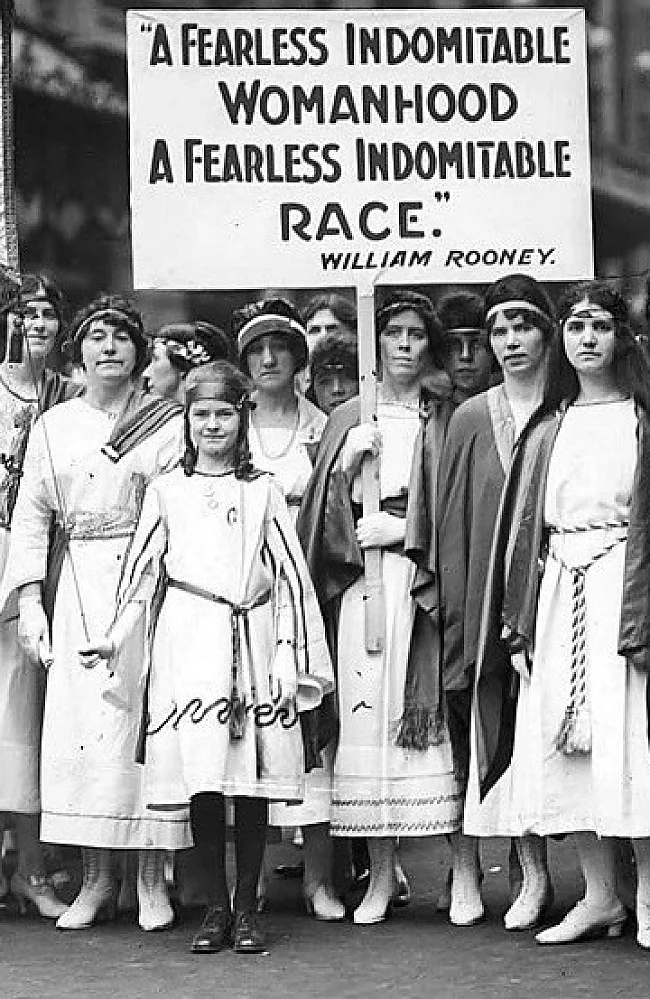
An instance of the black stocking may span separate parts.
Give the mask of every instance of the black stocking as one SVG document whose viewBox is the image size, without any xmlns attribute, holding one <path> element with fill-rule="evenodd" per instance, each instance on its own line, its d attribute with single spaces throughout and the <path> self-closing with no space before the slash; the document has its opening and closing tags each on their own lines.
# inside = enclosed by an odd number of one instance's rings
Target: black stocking
<svg viewBox="0 0 650 999">
<path fill-rule="evenodd" d="M 265 849 L 268 819 L 268 802 L 265 798 L 235 797 L 235 846 L 237 870 L 237 883 L 234 908 L 236 912 L 255 909 L 257 887 Z"/>
<path fill-rule="evenodd" d="M 229 897 L 226 876 L 226 836 L 225 807 L 223 795 L 211 792 L 205 792 L 192 796 L 190 803 L 190 816 L 192 833 L 206 881 L 207 895 L 210 903 L 229 908 Z"/>
</svg>

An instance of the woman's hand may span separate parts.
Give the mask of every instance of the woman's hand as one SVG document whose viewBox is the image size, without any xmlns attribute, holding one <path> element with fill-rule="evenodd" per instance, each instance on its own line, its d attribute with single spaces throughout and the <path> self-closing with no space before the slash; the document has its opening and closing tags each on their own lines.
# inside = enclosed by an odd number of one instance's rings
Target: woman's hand
<svg viewBox="0 0 650 999">
<path fill-rule="evenodd" d="M 367 423 L 350 429 L 347 435 L 341 454 L 341 461 L 344 472 L 349 475 L 355 474 L 363 458 L 367 454 L 378 456 L 381 449 L 381 433 L 375 424 Z"/>
<path fill-rule="evenodd" d="M 637 649 L 627 654 L 627 661 L 629 666 L 641 672 L 648 673 L 650 672 L 650 650 L 646 649 Z"/>
<path fill-rule="evenodd" d="M 403 542 L 405 534 L 406 522 L 404 518 L 397 517 L 384 511 L 360 518 L 357 524 L 356 535 L 359 544 L 362 549 L 375 548 L 384 548 Z"/>
<path fill-rule="evenodd" d="M 277 704 L 278 712 L 290 712 L 294 706 L 297 692 L 297 669 L 293 642 L 282 640 L 278 643 L 272 667 L 272 673 L 274 690 L 272 692 L 273 697 Z"/>
<path fill-rule="evenodd" d="M 35 665 L 41 664 L 47 669 L 52 665 L 52 657 L 49 633 L 49 625 L 39 596 L 19 599 L 18 641 L 29 661 Z"/>
<path fill-rule="evenodd" d="M 94 668 L 102 661 L 108 662 L 115 654 L 116 650 L 115 642 L 110 639 L 106 637 L 97 641 L 87 644 L 79 649 L 79 657 L 81 665 L 86 669 L 90 669 Z"/>
</svg>

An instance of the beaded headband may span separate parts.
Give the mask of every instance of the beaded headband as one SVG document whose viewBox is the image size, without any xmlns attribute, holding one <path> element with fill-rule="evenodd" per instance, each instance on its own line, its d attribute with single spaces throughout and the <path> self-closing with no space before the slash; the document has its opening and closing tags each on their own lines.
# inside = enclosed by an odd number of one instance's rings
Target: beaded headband
<svg viewBox="0 0 650 999">
<path fill-rule="evenodd" d="M 143 332 L 134 320 L 132 316 L 119 309 L 111 308 L 107 308 L 98 310 L 84 320 L 75 331 L 73 338 L 75 340 L 82 339 L 89 326 L 96 320 L 105 319 L 109 319 L 113 320 L 117 323 L 124 324 L 129 330 L 143 335 Z"/>
</svg>

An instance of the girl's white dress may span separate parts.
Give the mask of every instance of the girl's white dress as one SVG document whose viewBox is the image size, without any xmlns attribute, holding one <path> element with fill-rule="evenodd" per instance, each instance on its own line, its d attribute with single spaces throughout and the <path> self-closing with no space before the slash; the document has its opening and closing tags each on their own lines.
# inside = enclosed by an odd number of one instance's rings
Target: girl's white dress
<svg viewBox="0 0 650 999">
<path fill-rule="evenodd" d="M 549 550 L 540 589 L 531 677 L 520 684 L 513 758 L 505 783 L 510 785 L 509 803 L 502 799 L 499 814 L 476 808 L 476 784 L 465 813 L 465 831 L 483 836 L 496 835 L 552 834 L 587 831 L 610 837 L 644 837 L 650 835 L 650 751 L 648 745 L 646 693 L 647 676 L 628 665 L 617 649 L 625 554 L 625 540 L 637 452 L 637 422 L 633 401 L 570 407 L 565 415 L 551 456 L 543 515 L 550 531 Z M 592 742 L 590 752 L 567 754 L 555 745 L 570 699 L 572 646 L 577 637 L 585 641 L 587 711 L 581 715 Z M 584 604 L 577 603 L 573 580 L 580 574 L 584 581 Z"/>
<path fill-rule="evenodd" d="M 113 424 L 110 416 L 78 398 L 53 407 L 36 422 L 28 444 L 22 481 L 14 514 L 8 562 L 0 596 L 0 606 L 9 607 L 19 586 L 46 578 L 50 527 L 55 517 L 64 524 L 69 540 L 57 590 L 52 626 L 53 663 L 47 677 L 41 754 L 42 840 L 93 847 L 177 849 L 191 844 L 188 815 L 184 810 L 156 816 L 147 810 L 142 795 L 143 769 L 135 761 L 140 715 L 144 646 L 143 626 L 137 628 L 116 663 L 126 692 L 124 706 L 117 708 L 104 697 L 107 671 L 103 666 L 87 670 L 80 664 L 78 651 L 87 641 L 102 638 L 114 618 L 119 581 L 146 483 L 179 460 L 183 447 L 183 417 L 175 417 L 115 463 L 100 450 L 110 437 Z"/>
<path fill-rule="evenodd" d="M 144 601 L 150 612 L 151 658 L 145 745 L 146 798 L 153 809 L 188 802 L 191 795 L 208 791 L 278 800 L 301 800 L 304 790 L 304 757 L 300 722 L 297 713 L 281 714 L 274 679 L 274 659 L 277 637 L 294 635 L 299 672 L 320 679 L 324 690 L 332 690 L 333 676 L 320 615 L 297 538 L 280 491 L 267 474 L 245 482 L 232 475 L 208 476 L 196 472 L 188 477 L 178 468 L 149 486 L 125 574 L 121 606 L 130 601 Z M 235 661 L 241 662 L 235 684 L 248 709 L 242 735 L 236 739 L 230 732 Z M 119 677 L 112 695 L 120 700 Z"/>
<path fill-rule="evenodd" d="M 395 744 L 402 714 L 409 646 L 415 608 L 410 592 L 416 565 L 401 554 L 384 550 L 382 557 L 386 615 L 385 649 L 383 655 L 368 655 L 365 644 L 363 576 L 344 592 L 340 612 L 338 639 L 340 738 L 335 760 L 332 805 L 332 834 L 340 836 L 429 836 L 456 831 L 460 826 L 462 807 L 462 789 L 455 776 L 449 738 L 425 751 L 402 749 Z M 381 466 L 381 498 L 399 497 L 407 492 L 420 417 L 413 409 L 398 405 L 378 405 L 378 427 L 382 437 Z M 353 499 L 360 499 L 360 485 L 357 479 L 353 484 Z"/>
</svg>

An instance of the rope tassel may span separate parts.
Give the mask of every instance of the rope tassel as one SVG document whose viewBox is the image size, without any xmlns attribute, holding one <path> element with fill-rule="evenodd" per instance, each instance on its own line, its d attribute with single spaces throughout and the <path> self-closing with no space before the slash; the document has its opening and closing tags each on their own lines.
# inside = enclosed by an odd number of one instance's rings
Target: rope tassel
<svg viewBox="0 0 650 999">
<path fill-rule="evenodd" d="M 240 627 L 240 614 L 237 608 L 232 608 L 231 615 L 232 661 L 231 708 L 229 723 L 230 739 L 235 740 L 241 740 L 244 735 L 247 720 L 246 701 L 240 690 L 242 675 L 242 657 Z"/>
<path fill-rule="evenodd" d="M 570 697 L 555 743 L 558 750 L 568 755 L 590 753 L 592 748 L 591 725 L 591 714 L 589 697 L 587 667 L 587 653 L 585 583 L 586 567 L 580 566 L 570 569 L 572 581 L 572 631 L 571 654 Z"/>
</svg>

